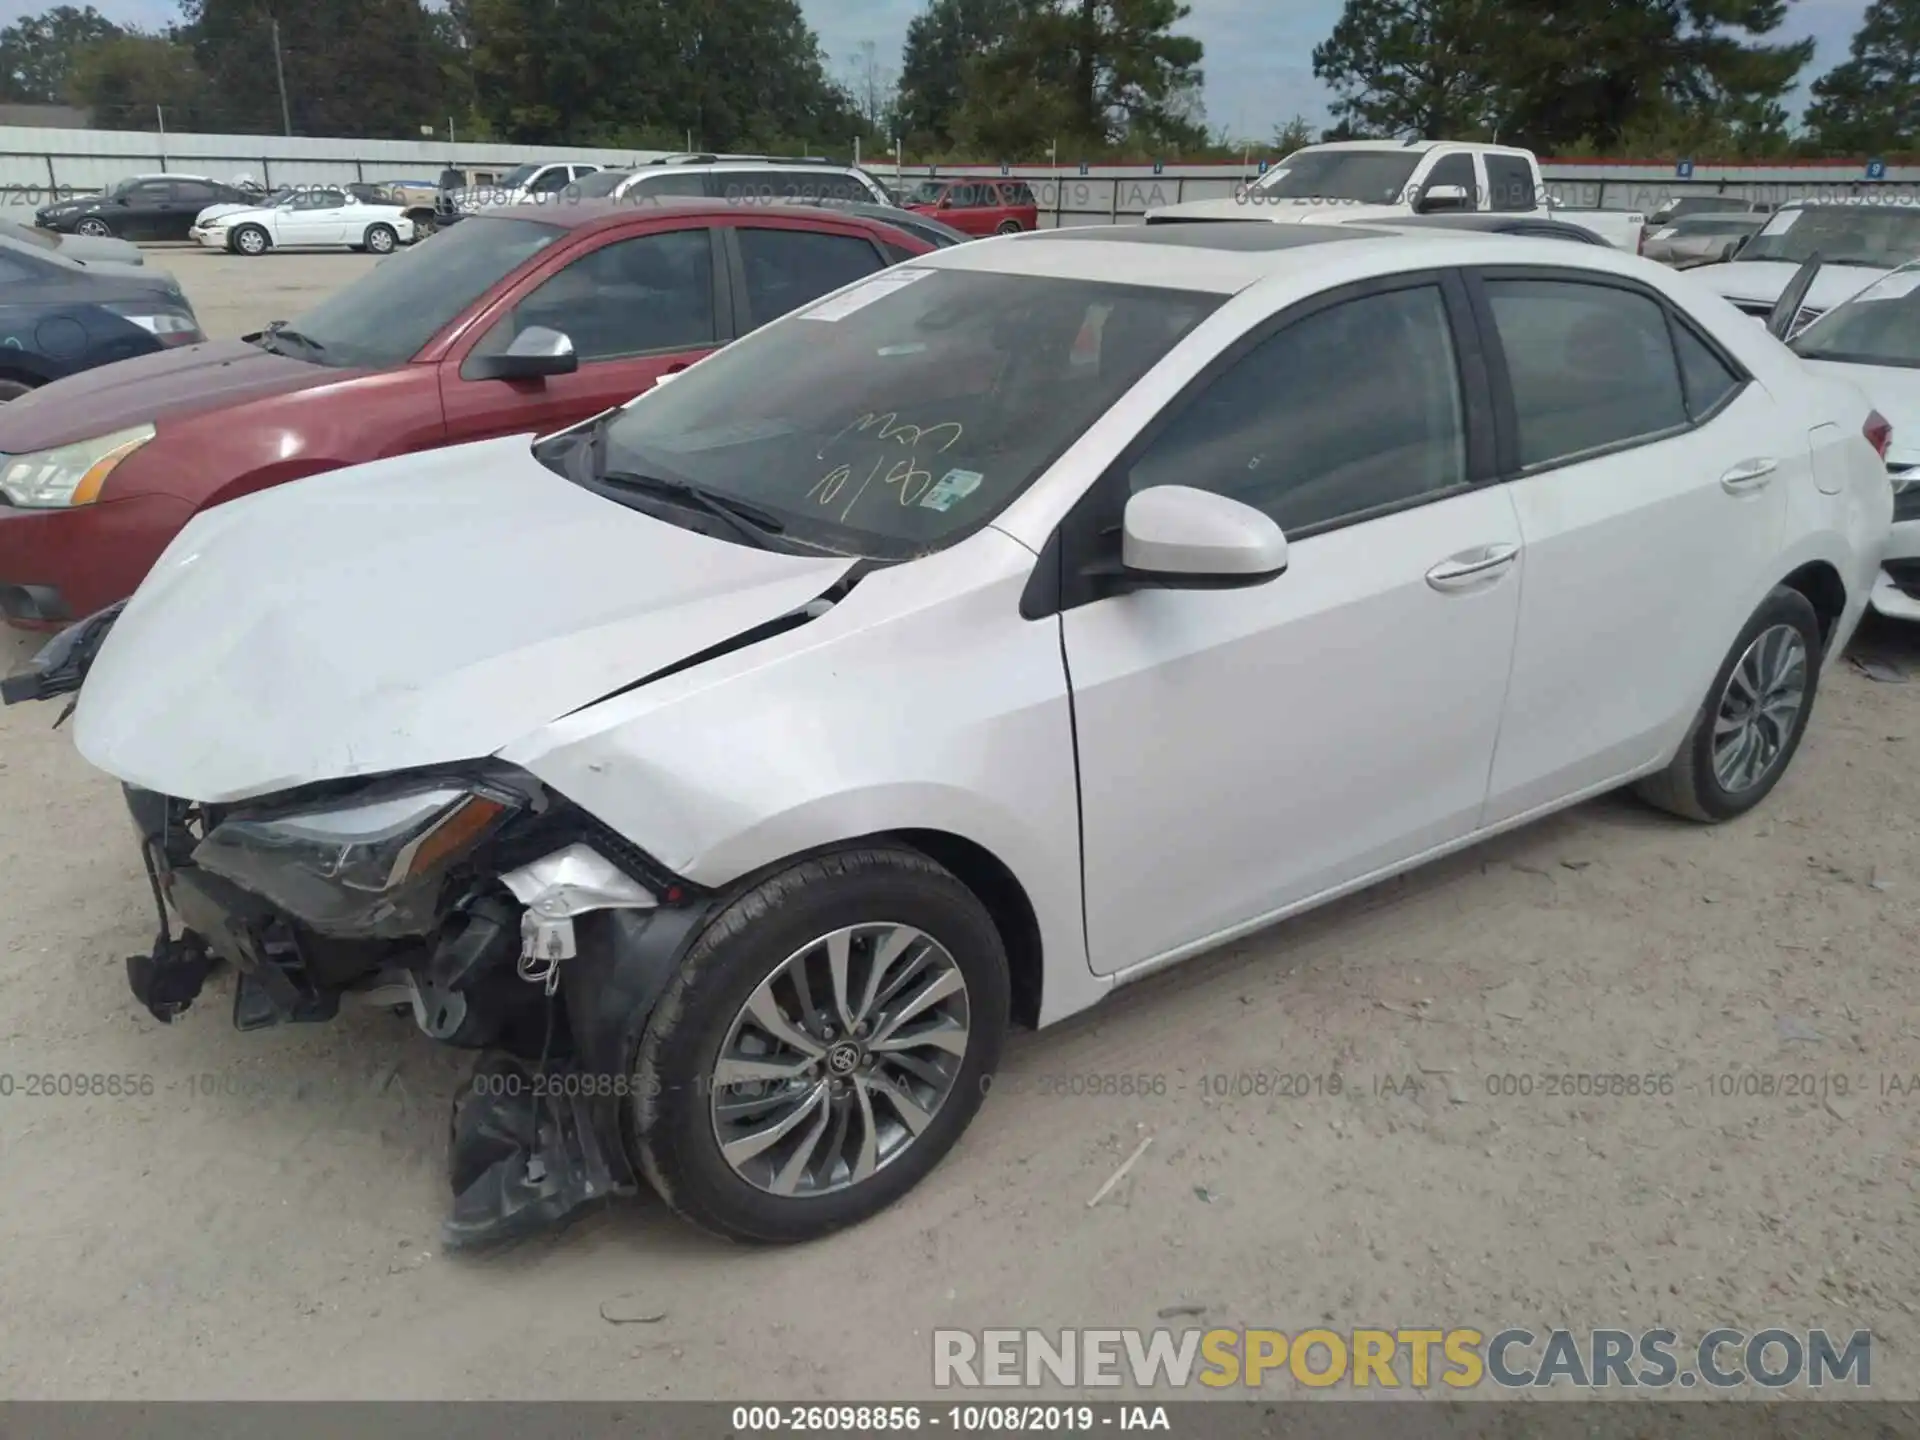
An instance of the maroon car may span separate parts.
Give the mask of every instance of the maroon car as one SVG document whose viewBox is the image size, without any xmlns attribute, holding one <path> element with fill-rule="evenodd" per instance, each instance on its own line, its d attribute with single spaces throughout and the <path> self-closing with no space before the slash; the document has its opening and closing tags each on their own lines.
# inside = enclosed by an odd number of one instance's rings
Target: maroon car
<svg viewBox="0 0 1920 1440">
<path fill-rule="evenodd" d="M 0 614 L 30 629 L 63 624 L 130 595 L 167 544 L 196 512 L 234 497 L 329 469 L 486 437 L 558 429 L 625 401 L 731 339 L 842 285 L 933 248 L 924 240 L 860 216 L 808 207 L 735 206 L 709 201 L 510 208 L 483 214 L 383 263 L 297 320 L 238 340 L 213 342 L 120 362 L 56 382 L 0 407 Z"/>
</svg>

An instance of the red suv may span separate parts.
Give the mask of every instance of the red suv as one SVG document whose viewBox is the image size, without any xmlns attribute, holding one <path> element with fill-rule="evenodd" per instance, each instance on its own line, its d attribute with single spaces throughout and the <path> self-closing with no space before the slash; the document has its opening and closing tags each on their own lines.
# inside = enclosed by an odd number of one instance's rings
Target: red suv
<svg viewBox="0 0 1920 1440">
<path fill-rule="evenodd" d="M 398 454 L 507 434 L 554 431 L 620 404 L 731 339 L 845 284 L 931 249 L 929 242 L 863 216 L 806 207 L 736 206 L 712 200 L 508 208 L 482 214 L 382 263 L 299 319 L 249 336 L 133 358 L 58 381 L 0 407 L 0 614 L 17 627 L 59 626 L 126 597 L 195 512 L 277 483 Z"/>
<path fill-rule="evenodd" d="M 974 237 L 1015 233 L 1038 228 L 1038 208 L 1035 196 L 1024 180 L 931 179 L 920 182 L 910 193 L 905 208 L 936 217 L 955 228 Z"/>
</svg>

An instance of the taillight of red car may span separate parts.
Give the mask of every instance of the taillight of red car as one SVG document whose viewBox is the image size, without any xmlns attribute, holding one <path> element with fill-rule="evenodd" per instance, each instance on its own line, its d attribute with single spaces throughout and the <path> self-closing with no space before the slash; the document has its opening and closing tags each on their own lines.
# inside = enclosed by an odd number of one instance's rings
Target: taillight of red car
<svg viewBox="0 0 1920 1440">
<path fill-rule="evenodd" d="M 1890 422 L 1876 410 L 1871 410 L 1863 427 L 1863 433 L 1884 463 L 1889 451 L 1893 432 Z"/>
</svg>

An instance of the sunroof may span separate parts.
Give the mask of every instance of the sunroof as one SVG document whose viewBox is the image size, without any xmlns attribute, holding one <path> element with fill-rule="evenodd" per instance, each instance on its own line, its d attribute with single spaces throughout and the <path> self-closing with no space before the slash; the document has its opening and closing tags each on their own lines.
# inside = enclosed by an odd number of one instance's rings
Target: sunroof
<svg viewBox="0 0 1920 1440">
<path fill-rule="evenodd" d="M 1172 218 L 1142 224 L 1090 225 L 1032 231 L 1024 238 L 1027 243 L 1075 241 L 1158 245 L 1249 252 L 1273 251 L 1361 238 L 1372 238 L 1373 232 L 1342 226 L 1293 225 L 1264 220 L 1186 220 Z"/>
</svg>

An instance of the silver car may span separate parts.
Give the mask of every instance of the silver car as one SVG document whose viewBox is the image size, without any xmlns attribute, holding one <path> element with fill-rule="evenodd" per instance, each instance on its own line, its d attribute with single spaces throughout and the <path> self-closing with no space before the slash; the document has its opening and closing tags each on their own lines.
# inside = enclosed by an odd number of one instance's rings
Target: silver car
<svg viewBox="0 0 1920 1440">
<path fill-rule="evenodd" d="M 1687 215 L 1650 230 L 1643 242 L 1641 253 L 1646 257 L 1677 268 L 1683 268 L 1727 260 L 1767 222 L 1768 215 L 1742 212 Z"/>
</svg>

